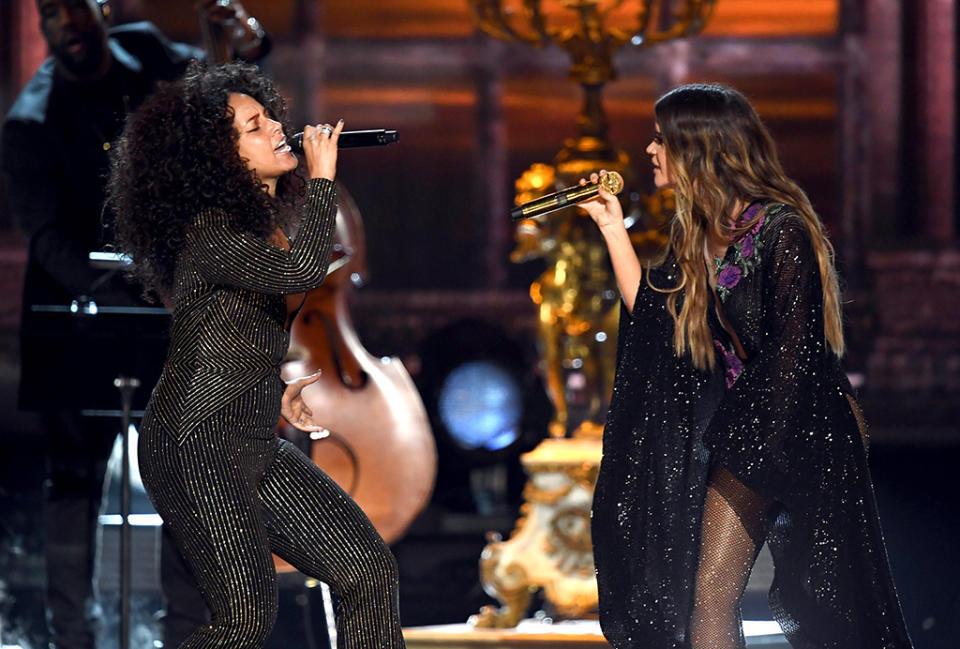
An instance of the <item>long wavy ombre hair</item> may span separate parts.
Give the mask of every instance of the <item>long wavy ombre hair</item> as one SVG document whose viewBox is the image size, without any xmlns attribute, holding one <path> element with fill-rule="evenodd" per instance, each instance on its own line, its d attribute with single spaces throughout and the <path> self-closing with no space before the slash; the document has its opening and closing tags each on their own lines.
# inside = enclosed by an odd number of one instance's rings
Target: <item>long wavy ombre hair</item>
<svg viewBox="0 0 960 649">
<path fill-rule="evenodd" d="M 807 226 L 822 280 L 825 338 L 835 354 L 842 355 L 844 348 L 839 290 L 834 263 L 834 250 L 806 195 L 783 171 L 771 136 L 748 101 L 738 92 L 725 86 L 712 84 L 693 84 L 679 87 L 663 95 L 655 104 L 655 115 L 660 128 L 669 172 L 675 184 L 676 212 L 670 235 L 670 246 L 681 271 L 680 283 L 672 289 L 654 289 L 669 293 L 668 308 L 675 322 L 674 349 L 678 356 L 689 352 L 696 367 L 706 370 L 715 366 L 714 347 L 707 320 L 709 282 L 703 248 L 709 232 L 728 240 L 743 233 L 755 224 L 760 215 L 750 222 L 734 228 L 735 210 L 755 201 L 775 201 L 792 207 Z M 677 306 L 681 291 L 684 296 L 681 307 Z"/>
</svg>

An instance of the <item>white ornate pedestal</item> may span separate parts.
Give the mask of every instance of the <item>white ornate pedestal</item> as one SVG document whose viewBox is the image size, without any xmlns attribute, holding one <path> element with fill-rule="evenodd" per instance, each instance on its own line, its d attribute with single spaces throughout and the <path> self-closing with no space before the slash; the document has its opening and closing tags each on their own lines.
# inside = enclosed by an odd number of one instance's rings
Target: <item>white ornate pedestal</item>
<svg viewBox="0 0 960 649">
<path fill-rule="evenodd" d="M 546 598 L 563 618 L 581 618 L 594 614 L 597 606 L 597 591 L 590 533 L 590 513 L 594 485 L 601 457 L 601 441 L 597 439 L 546 439 L 535 449 L 520 458 L 528 475 L 520 517 L 509 540 L 501 541 L 498 535 L 493 535 L 481 556 L 481 580 L 486 591 L 503 604 L 500 608 L 484 607 L 470 622 L 477 627 L 498 628 L 513 627 L 524 617 L 532 595 L 542 587 Z"/>
</svg>

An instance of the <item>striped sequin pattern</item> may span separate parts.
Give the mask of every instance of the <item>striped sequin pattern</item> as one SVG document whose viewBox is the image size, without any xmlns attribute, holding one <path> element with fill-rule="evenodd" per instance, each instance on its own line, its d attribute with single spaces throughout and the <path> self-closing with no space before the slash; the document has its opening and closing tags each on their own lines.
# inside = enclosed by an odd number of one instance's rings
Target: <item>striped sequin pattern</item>
<svg viewBox="0 0 960 649">
<path fill-rule="evenodd" d="M 228 214 L 215 210 L 200 213 L 189 231 L 175 273 L 173 326 L 167 360 L 144 417 L 139 443 L 140 470 L 147 491 L 189 565 L 210 608 L 212 620 L 188 638 L 182 649 L 262 648 L 277 614 L 277 584 L 271 554 L 279 555 L 307 575 L 328 583 L 338 599 L 338 645 L 344 649 L 403 647 L 397 596 L 397 566 L 391 553 L 361 509 L 301 451 L 273 434 L 284 386 L 278 369 L 289 345 L 284 295 L 309 291 L 322 283 L 329 263 L 335 226 L 336 185 L 327 180 L 311 180 L 298 234 L 287 251 L 233 227 Z"/>
</svg>

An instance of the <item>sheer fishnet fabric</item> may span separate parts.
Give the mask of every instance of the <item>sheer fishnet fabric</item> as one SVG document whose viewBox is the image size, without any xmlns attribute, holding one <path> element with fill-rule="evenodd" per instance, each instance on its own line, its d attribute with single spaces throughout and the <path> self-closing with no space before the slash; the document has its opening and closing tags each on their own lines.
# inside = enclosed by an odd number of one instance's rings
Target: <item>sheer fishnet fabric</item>
<svg viewBox="0 0 960 649">
<path fill-rule="evenodd" d="M 741 649 L 745 647 L 740 609 L 741 600 L 752 568 L 764 539 L 767 526 L 766 521 L 770 503 L 746 487 L 723 467 L 717 467 L 712 471 L 705 499 L 701 526 L 701 550 L 695 582 L 694 601 L 689 630 L 690 646 L 694 649 Z"/>
</svg>

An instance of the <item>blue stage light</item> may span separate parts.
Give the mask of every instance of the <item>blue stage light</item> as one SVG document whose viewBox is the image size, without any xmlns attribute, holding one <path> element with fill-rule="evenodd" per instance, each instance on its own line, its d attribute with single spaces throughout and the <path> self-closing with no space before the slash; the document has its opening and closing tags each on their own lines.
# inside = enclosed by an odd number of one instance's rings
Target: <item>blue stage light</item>
<svg viewBox="0 0 960 649">
<path fill-rule="evenodd" d="M 521 387 L 512 373 L 497 363 L 482 360 L 468 362 L 453 369 L 442 382 L 437 401 L 438 413 L 448 433 L 458 445 L 468 450 L 479 449 L 493 451 L 505 448 L 516 441 L 520 433 L 520 426 L 523 410 L 523 396 Z"/>
</svg>

